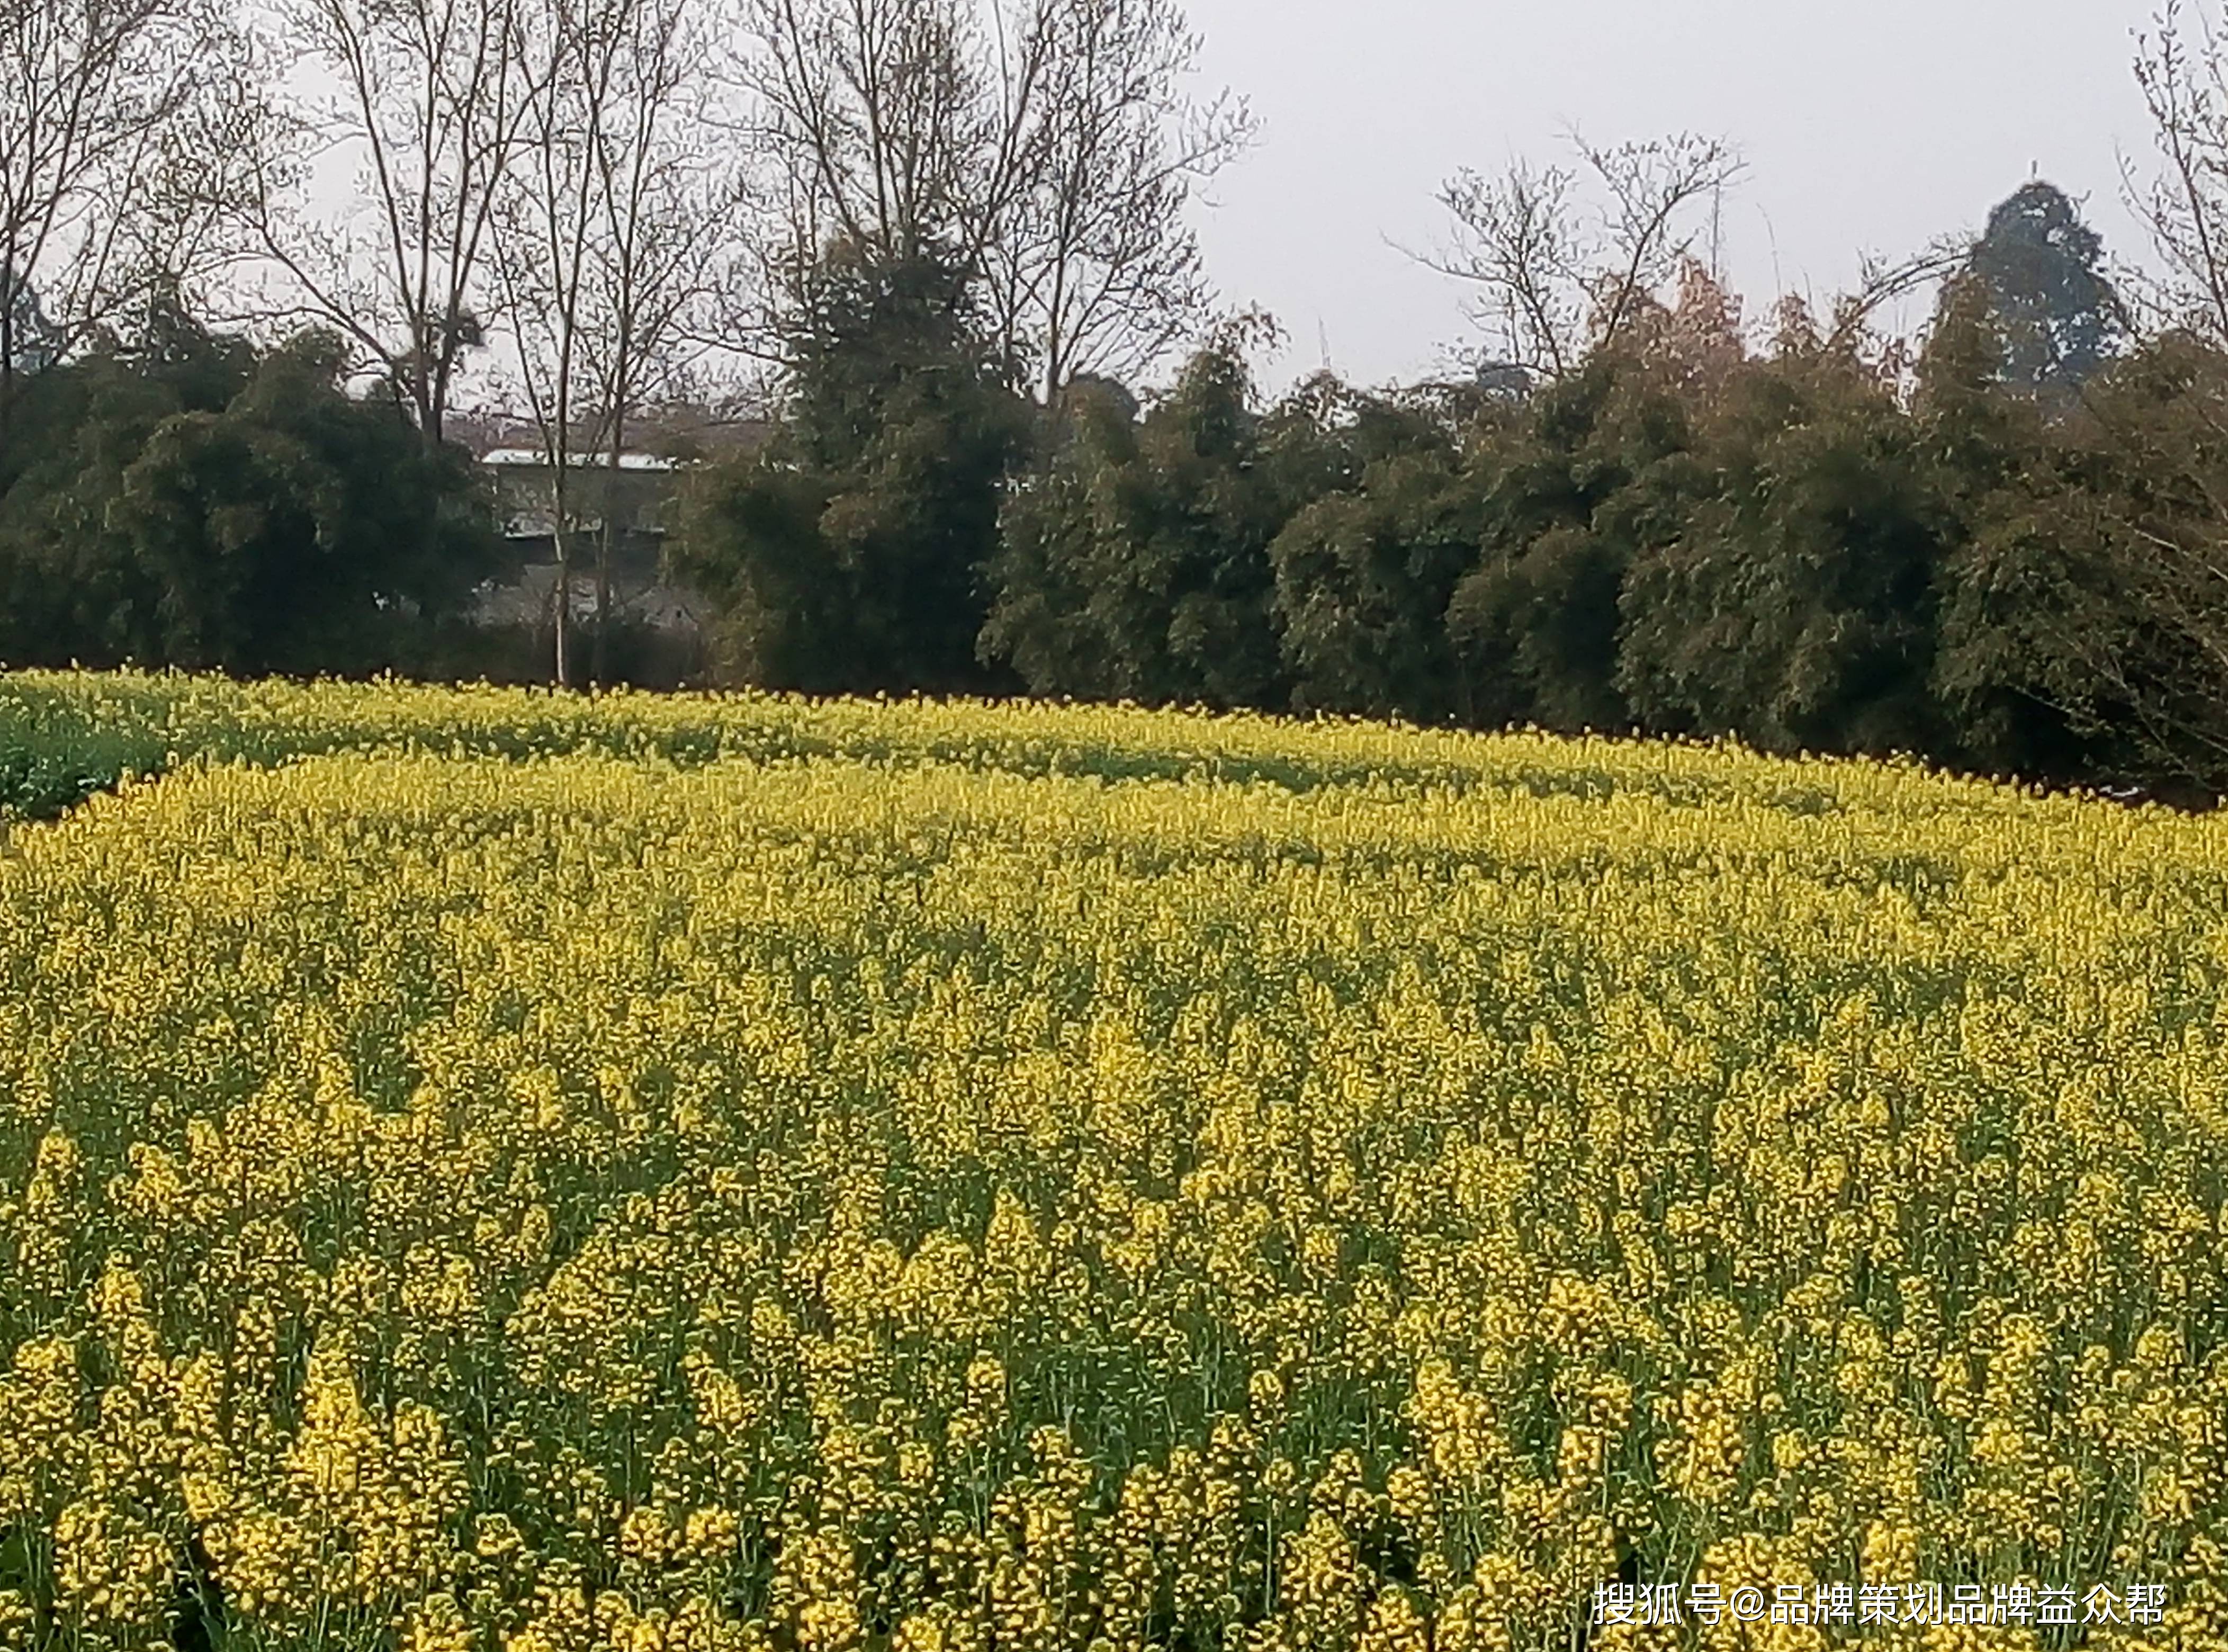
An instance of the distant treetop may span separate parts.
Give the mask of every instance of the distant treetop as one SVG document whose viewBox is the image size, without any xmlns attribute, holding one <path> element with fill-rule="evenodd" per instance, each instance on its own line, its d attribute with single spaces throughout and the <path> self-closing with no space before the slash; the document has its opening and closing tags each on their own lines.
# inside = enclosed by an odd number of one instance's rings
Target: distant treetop
<svg viewBox="0 0 2228 1652">
<path fill-rule="evenodd" d="M 2037 394 L 2075 389 L 2126 346 L 2130 331 L 2124 306 L 2102 268 L 2102 238 L 2082 220 L 2076 204 L 2054 184 L 2038 179 L 2028 182 L 1995 208 L 1972 252 L 1971 268 L 1988 292 L 2001 335 L 2004 382 Z"/>
</svg>

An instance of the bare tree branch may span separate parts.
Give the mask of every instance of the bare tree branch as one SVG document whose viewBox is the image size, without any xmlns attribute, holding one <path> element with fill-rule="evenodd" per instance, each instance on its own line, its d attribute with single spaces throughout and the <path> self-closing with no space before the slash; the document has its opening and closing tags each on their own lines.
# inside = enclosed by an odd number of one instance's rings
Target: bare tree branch
<svg viewBox="0 0 2228 1652">
<path fill-rule="evenodd" d="M 1200 325 L 1213 298 L 1186 214 L 1201 184 L 1243 153 L 1257 130 L 1248 109 L 1226 93 L 1201 105 L 1183 99 L 1178 89 L 1194 67 L 1201 43 L 1169 0 L 1068 0 L 1033 19 L 1047 31 L 1047 90 L 1036 173 L 1015 200 L 1009 228 L 988 244 L 989 283 L 1008 358 L 1034 365 L 1036 391 L 1048 402 L 1080 372 L 1132 377 L 1148 370 Z"/>
<path fill-rule="evenodd" d="M 2136 286 L 2154 323 L 2193 328 L 2217 344 L 2228 345 L 2228 85 L 2220 40 L 2210 19 L 2199 18 L 2193 26 L 2181 0 L 2164 0 L 2150 29 L 2139 37 L 2135 74 L 2149 113 L 2161 170 L 2146 180 L 2127 157 L 2122 157 L 2122 187 L 2129 206 L 2145 222 L 2165 267 L 2160 277 L 2137 277 Z"/>
<path fill-rule="evenodd" d="M 0 431 L 3 431 L 19 375 L 61 356 L 164 288 L 176 289 L 198 271 L 209 248 L 207 221 L 181 202 L 189 133 L 221 125 L 227 82 L 221 68 L 237 48 L 227 14 L 208 0 L 0 0 Z"/>
<path fill-rule="evenodd" d="M 310 63 L 338 83 L 337 95 L 318 102 L 265 99 L 241 147 L 232 208 L 253 256 L 279 274 L 285 294 L 266 310 L 310 312 L 345 336 L 409 408 L 428 442 L 438 443 L 464 357 L 483 341 L 487 250 L 497 202 L 538 88 L 528 70 L 524 0 L 287 0 L 284 18 L 287 38 Z M 357 160 L 360 186 L 350 211 L 337 217 L 312 213 L 306 205 L 308 157 L 338 151 Z"/>
<path fill-rule="evenodd" d="M 1143 372 L 1201 321 L 1212 299 L 1187 215 L 1200 183 L 1242 152 L 1255 130 L 1250 113 L 1227 94 L 1199 105 L 1181 95 L 1200 48 L 1175 0 L 746 0 L 752 53 L 740 72 L 760 112 L 755 135 L 774 176 L 768 194 L 786 204 L 780 255 L 765 259 L 774 305 L 797 301 L 806 276 L 837 238 L 880 261 L 933 257 L 951 263 L 980 294 L 999 353 L 1021 384 L 1048 398 L 1079 372 Z"/>
<path fill-rule="evenodd" d="M 1464 169 L 1446 182 L 1437 198 L 1455 221 L 1451 240 L 1437 252 L 1410 254 L 1427 266 L 1483 290 L 1472 317 L 1492 333 L 1501 362 L 1549 380 L 1569 374 L 1589 351 L 1619 343 L 1675 273 L 1694 242 L 1686 220 L 1693 208 L 1739 178 L 1744 163 L 1725 141 L 1687 134 L 1607 148 L 1590 144 L 1574 131 L 1569 137 L 1580 164 L 1540 169 L 1521 160 L 1495 177 Z"/>
<path fill-rule="evenodd" d="M 603 677 L 624 450 L 630 425 L 685 366 L 743 202 L 743 172 L 707 141 L 704 103 L 711 90 L 708 22 L 692 0 L 532 0 L 522 10 L 531 93 L 519 147 L 498 195 L 494 259 L 518 380 L 547 459 L 558 573 L 553 597 L 556 680 L 570 682 L 572 554 L 575 534 L 599 517 L 594 547 L 597 624 L 590 676 Z M 601 458 L 600 484 L 585 489 L 584 460 Z"/>
</svg>

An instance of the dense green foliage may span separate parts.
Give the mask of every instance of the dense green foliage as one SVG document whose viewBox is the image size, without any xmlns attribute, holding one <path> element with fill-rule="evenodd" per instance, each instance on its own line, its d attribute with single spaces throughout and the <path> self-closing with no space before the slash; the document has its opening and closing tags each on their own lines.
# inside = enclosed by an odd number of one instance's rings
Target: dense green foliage
<svg viewBox="0 0 2228 1652">
<path fill-rule="evenodd" d="M 1254 385 L 1248 322 L 1213 335 L 1159 394 L 1086 376 L 1039 408 L 1015 394 L 977 291 L 937 253 L 891 265 L 838 245 L 803 284 L 784 332 L 786 400 L 770 442 L 695 473 L 669 548 L 673 572 L 697 594 L 728 680 L 813 693 L 1005 694 L 1368 715 L 1434 724 L 1734 737 L 1769 751 L 1890 754 L 2052 784 L 2133 784 L 2200 801 L 2228 784 L 2228 445 L 2216 410 L 2228 396 L 2228 355 L 2193 335 L 2131 333 L 2093 234 L 2059 192 L 2035 182 L 2000 206 L 1911 354 L 1843 310 L 1824 323 L 1785 305 L 1765 341 L 1699 267 L 1560 378 L 1365 392 L 1321 374 L 1273 400 Z M 0 661 L 180 665 L 233 672 L 473 674 L 470 650 L 427 644 L 483 567 L 490 517 L 460 454 L 423 440 L 392 401 L 349 395 L 332 348 L 312 337 L 266 354 L 170 315 L 131 350 L 98 350 L 31 376 L 0 461 Z M 32 803 L 74 782 L 25 772 L 7 784 Z"/>
<path fill-rule="evenodd" d="M 920 689 L 951 692 L 989 687 L 973 646 L 985 614 L 978 566 L 995 537 L 999 490 L 1024 440 L 1026 415 L 981 340 L 963 279 L 932 257 L 890 267 L 839 255 L 816 273 L 788 346 L 793 392 L 788 419 L 769 445 L 714 476 L 697 500 L 675 561 L 680 573 L 721 609 L 724 647 L 733 669 L 748 681 L 822 692 Z"/>
<path fill-rule="evenodd" d="M 1700 270 L 1572 372 L 1542 384 L 1365 394 L 1321 375 L 1272 403 L 1256 394 L 1241 334 L 1212 337 L 1158 397 L 1084 380 L 1038 414 L 1024 444 L 957 282 L 835 261 L 796 333 L 790 416 L 773 448 L 705 477 L 679 565 L 727 617 L 732 669 L 745 681 L 805 689 L 926 689 L 998 685 L 959 669 L 963 646 L 1038 695 L 1360 714 L 1425 722 L 1735 736 L 1770 751 L 1917 754 L 1947 765 L 2057 783 L 2137 783 L 2215 791 L 2228 774 L 2228 598 L 2206 549 L 2228 530 L 2208 395 L 2225 363 L 2186 337 L 2132 339 L 2095 236 L 2061 192 L 2037 182 L 1999 206 L 1912 358 L 1843 311 L 1826 327 L 1790 304 L 1760 348 L 1729 298 Z"/>
<path fill-rule="evenodd" d="M 337 345 L 311 334 L 266 355 L 173 314 L 159 316 L 133 351 L 102 350 L 29 380 L 0 458 L 0 657 L 13 664 L 139 662 L 250 673 L 366 670 L 396 663 L 411 620 L 451 607 L 479 575 L 494 542 L 491 515 L 467 455 L 426 444 L 392 403 L 348 394 Z"/>
<path fill-rule="evenodd" d="M 1274 579 L 1268 547 L 1306 489 L 1305 460 L 1291 451 L 1292 420 L 1254 410 L 1243 364 L 1232 351 L 1209 350 L 1190 362 L 1169 396 L 1141 419 L 1104 386 L 1079 387 L 1059 413 L 1043 464 L 1013 487 L 990 575 L 997 592 L 981 643 L 986 656 L 1009 659 L 1034 693 L 1226 706 L 1275 704 L 1285 689 L 1271 619 Z"/>
<path fill-rule="evenodd" d="M 2078 388 L 2124 348 L 2129 326 L 2124 309 L 2101 268 L 2102 239 L 2082 221 L 2073 203 L 2057 188 L 2039 179 L 2024 186 L 1994 209 L 1971 255 L 1972 273 L 1982 282 L 2001 323 L 2006 383 L 2053 396 Z"/>
</svg>

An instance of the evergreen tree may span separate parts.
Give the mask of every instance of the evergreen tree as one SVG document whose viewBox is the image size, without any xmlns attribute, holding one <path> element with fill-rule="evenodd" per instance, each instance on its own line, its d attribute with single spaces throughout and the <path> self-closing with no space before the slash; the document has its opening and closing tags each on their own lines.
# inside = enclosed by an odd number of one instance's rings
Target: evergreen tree
<svg viewBox="0 0 2228 1652">
<path fill-rule="evenodd" d="M 1678 533 L 1691 496 L 1703 487 L 1682 403 L 1640 357 L 1622 351 L 1601 355 L 1474 434 L 1468 461 L 1482 519 L 1478 555 L 1454 588 L 1447 610 L 1448 637 L 1469 688 L 1474 720 L 1483 726 L 1526 723 L 1569 732 L 1629 727 L 1632 715 L 1617 682 L 1621 592 L 1635 552 Z"/>
<path fill-rule="evenodd" d="M 993 543 L 1002 484 L 1026 435 L 1026 411 L 988 350 L 962 274 L 933 257 L 879 264 L 839 248 L 817 273 L 789 346 L 793 394 L 778 436 L 756 456 L 712 470 L 697 490 L 673 554 L 675 571 L 713 600 L 732 669 L 749 682 L 813 691 L 971 691 L 997 686 L 974 653 L 986 605 L 980 568 Z"/>
<path fill-rule="evenodd" d="M 2074 203 L 2055 186 L 2038 179 L 2025 185 L 1992 211 L 1985 231 L 1973 248 L 1969 267 L 1989 297 L 2001 345 L 2001 376 L 2007 384 L 2033 394 L 2062 400 L 2125 348 L 2129 330 L 2124 309 L 2101 267 L 2102 239 L 2082 220 Z"/>
<path fill-rule="evenodd" d="M 985 658 L 1009 662 L 1033 692 L 1232 707 L 1281 705 L 1287 691 L 1271 614 L 1275 580 L 1268 547 L 1310 490 L 1309 471 L 1320 464 L 1311 424 L 1296 407 L 1259 412 L 1238 339 L 1225 338 L 1206 347 L 1188 362 L 1172 392 L 1141 419 L 1107 387 L 1085 386 L 1058 407 L 1045 462 L 1018 485 L 1004 516 L 991 579 L 996 593 L 981 642 Z"/>
<path fill-rule="evenodd" d="M 1945 513 L 1943 550 L 1937 579 L 1937 637 L 1931 687 L 1950 727 L 1940 756 L 1962 765 L 2033 781 L 2069 781 L 2085 775 L 2123 778 L 2133 753 L 2109 727 L 2127 714 L 2100 708 L 2101 679 L 2079 663 L 2084 647 L 2122 633 L 2132 618 L 2093 531 L 2085 495 L 2106 480 L 2093 417 L 2070 407 L 2056 414 L 2005 374 L 2008 328 L 1987 285 L 1970 272 L 1946 285 L 1919 362 L 1913 414 Z M 2119 364 L 2106 364 L 2089 394 L 2105 392 Z"/>
<path fill-rule="evenodd" d="M 492 561 L 492 506 L 469 454 L 453 445 L 429 445 L 389 399 L 358 400 L 343 392 L 344 349 L 330 335 L 308 334 L 270 355 L 221 412 L 183 412 L 163 421 L 125 471 L 107 521 L 119 552 L 163 593 L 131 645 L 138 657 L 241 673 L 364 672 L 393 663 L 409 620 L 451 611 Z"/>
</svg>

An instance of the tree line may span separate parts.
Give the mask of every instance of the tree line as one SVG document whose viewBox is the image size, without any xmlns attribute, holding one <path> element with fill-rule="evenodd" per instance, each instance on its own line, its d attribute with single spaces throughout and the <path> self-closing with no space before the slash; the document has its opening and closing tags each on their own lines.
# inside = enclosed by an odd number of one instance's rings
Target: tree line
<svg viewBox="0 0 2228 1652">
<path fill-rule="evenodd" d="M 612 680 L 609 488 L 635 432 L 666 401 L 727 394 L 771 410 L 764 445 L 691 471 L 667 557 L 707 607 L 722 678 L 819 692 L 1015 693 L 1738 739 L 1772 750 L 1911 754 L 1964 770 L 2209 797 L 2228 782 L 2228 112 L 2213 35 L 2169 0 L 2136 58 L 2159 156 L 2129 186 L 2154 242 L 2146 272 L 2115 269 L 2073 201 L 2034 180 L 1997 206 L 1980 235 L 1878 264 L 1821 312 L 1790 298 L 1752 320 L 1700 253 L 1703 221 L 1741 172 L 1728 144 L 1687 135 L 1448 180 L 1442 243 L 1419 255 L 1475 296 L 1476 359 L 1445 383 L 1370 389 L 1322 374 L 1264 398 L 1252 370 L 1276 323 L 1220 304 L 1189 224 L 1200 186 L 1254 137 L 1243 102 L 1184 94 L 1200 45 L 1172 0 L 290 0 L 254 31 L 218 0 L 0 0 L 0 659 L 177 663 L 238 671 L 470 671 L 463 603 L 497 553 L 490 502 L 449 427 L 461 396 L 496 394 L 528 419 L 547 462 L 560 591 L 590 575 L 592 617 L 553 604 L 548 674 L 560 683 Z M 1931 294 L 1931 317 L 1909 337 L 1885 319 L 1910 294 Z"/>
<path fill-rule="evenodd" d="M 171 395 L 174 419 L 216 418 L 216 381 L 176 372 L 184 333 L 208 334 L 187 353 L 286 362 L 304 395 L 336 392 L 401 419 L 423 450 L 388 490 L 397 501 L 439 472 L 459 406 L 495 401 L 527 420 L 547 461 L 560 588 L 585 565 L 597 590 L 590 658 L 574 658 L 571 602 L 553 604 L 553 675 L 566 683 L 605 676 L 615 477 L 639 421 L 665 401 L 774 397 L 829 258 L 934 259 L 957 272 L 996 340 L 1008 387 L 1048 395 L 1079 372 L 1146 372 L 1194 327 L 1210 298 L 1187 212 L 1200 184 L 1245 145 L 1253 125 L 1241 102 L 1185 93 L 1200 45 L 1173 0 L 0 0 L 0 482 L 42 496 L 0 502 L 10 584 L 54 603 L 100 604 L 50 589 L 77 562 L 144 564 L 137 543 L 43 502 L 57 485 L 92 499 L 101 485 L 86 473 L 164 463 L 138 451 L 162 426 L 94 402 L 120 375 L 146 380 L 140 412 Z M 89 656 L 117 650 L 253 669 L 316 653 L 302 638 L 231 649 L 129 619 L 74 632 L 21 607 L 3 643 L 15 659 L 82 642 Z M 419 574 L 463 556 L 445 489 L 412 499 L 416 530 L 375 576 L 382 613 L 418 611 L 439 592 Z M 129 463 L 58 431 L 56 410 L 78 405 L 100 442 L 132 445 Z M 246 468 L 283 489 L 313 483 L 292 457 Z M 210 516 L 208 538 L 229 542 L 240 522 Z M 170 591 L 167 607 L 191 608 L 207 595 Z"/>
</svg>

